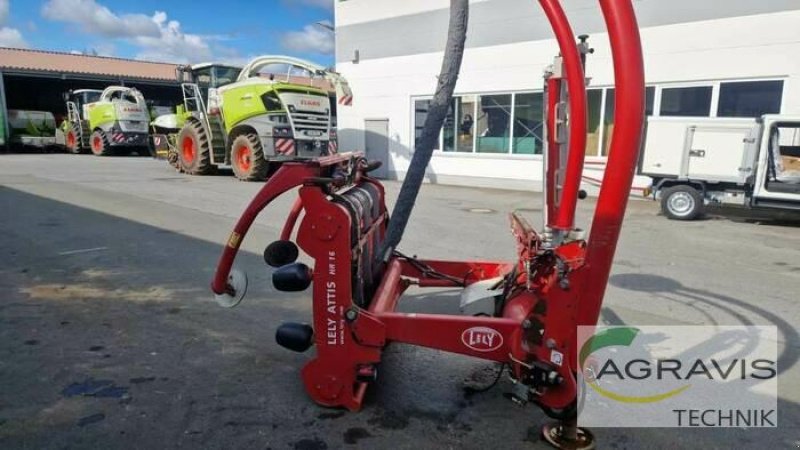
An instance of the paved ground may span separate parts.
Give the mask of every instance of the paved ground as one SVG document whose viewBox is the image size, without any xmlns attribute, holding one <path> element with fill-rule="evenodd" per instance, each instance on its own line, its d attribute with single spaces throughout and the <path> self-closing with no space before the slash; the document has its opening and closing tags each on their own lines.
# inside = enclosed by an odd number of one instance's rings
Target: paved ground
<svg viewBox="0 0 800 450">
<path fill-rule="evenodd" d="M 164 163 L 144 158 L 104 158 L 64 155 L 1 155 L 0 160 L 0 414 L 0 448 L 478 448 L 548 448 L 538 440 L 538 429 L 547 419 L 535 408 L 518 409 L 500 395 L 510 387 L 502 382 L 495 390 L 465 398 L 460 380 L 482 365 L 470 359 L 429 350 L 397 345 L 386 352 L 379 382 L 369 390 L 366 408 L 357 414 L 319 408 L 307 399 L 296 374 L 308 356 L 287 351 L 274 344 L 273 331 L 282 320 L 309 320 L 311 306 L 306 296 L 273 292 L 259 253 L 277 234 L 291 198 L 282 199 L 252 230 L 237 263 L 250 274 L 250 293 L 241 307 L 226 311 L 212 304 L 208 284 L 220 249 L 240 211 L 259 186 L 223 176 L 190 177 L 177 174 Z M 768 430 L 597 429 L 602 448 L 794 448 L 800 437 L 800 352 L 798 291 L 800 287 L 800 223 L 783 220 L 770 222 L 725 218 L 678 224 L 660 217 L 653 202 L 632 202 L 603 312 L 605 322 L 643 324 L 776 324 L 781 331 L 780 428 Z M 402 250 L 440 258 L 504 258 L 514 255 L 505 212 L 522 207 L 538 220 L 540 197 L 528 193 L 425 185 Z M 437 297 L 438 311 L 455 311 L 458 296 L 445 291 Z M 413 294 L 406 307 L 424 310 L 421 296 Z M 580 204 L 581 221 L 589 215 L 591 199 Z M 399 185 L 387 183 L 391 199 Z"/>
</svg>

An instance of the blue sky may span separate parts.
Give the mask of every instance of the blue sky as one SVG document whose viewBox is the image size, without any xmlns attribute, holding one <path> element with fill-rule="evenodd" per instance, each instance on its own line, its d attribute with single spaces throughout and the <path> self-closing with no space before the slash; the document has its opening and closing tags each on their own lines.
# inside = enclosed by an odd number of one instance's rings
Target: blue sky
<svg viewBox="0 0 800 450">
<path fill-rule="evenodd" d="M 260 54 L 286 54 L 312 60 L 324 65 L 333 65 L 333 33 L 314 24 L 319 21 L 333 22 L 333 0 L 169 0 L 0 0 L 0 46 L 19 47 L 70 52 L 95 52 L 101 55 L 173 62 L 225 61 L 241 63 Z"/>
</svg>

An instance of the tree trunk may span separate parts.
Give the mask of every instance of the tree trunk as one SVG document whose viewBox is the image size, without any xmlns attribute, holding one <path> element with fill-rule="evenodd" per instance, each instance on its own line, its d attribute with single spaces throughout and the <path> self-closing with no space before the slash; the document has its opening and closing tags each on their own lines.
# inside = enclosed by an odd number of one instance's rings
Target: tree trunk
<svg viewBox="0 0 800 450">
<path fill-rule="evenodd" d="M 468 21 L 469 5 L 468 0 L 451 0 L 448 34 L 443 61 L 435 93 L 430 105 L 421 136 L 415 147 L 411 161 L 389 222 L 385 241 L 381 250 L 377 255 L 383 262 L 387 261 L 401 240 L 413 208 L 446 116 L 452 101 L 453 92 L 458 78 L 464 51 Z"/>
</svg>

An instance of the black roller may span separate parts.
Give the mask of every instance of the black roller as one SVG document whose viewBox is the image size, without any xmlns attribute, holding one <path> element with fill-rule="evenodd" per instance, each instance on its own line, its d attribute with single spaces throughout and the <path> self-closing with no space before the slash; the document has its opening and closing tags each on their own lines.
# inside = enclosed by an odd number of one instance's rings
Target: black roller
<svg viewBox="0 0 800 450">
<path fill-rule="evenodd" d="M 289 322 L 281 325 L 276 332 L 276 342 L 283 347 L 296 352 L 305 352 L 313 343 L 313 328 L 307 324 Z"/>
<path fill-rule="evenodd" d="M 302 263 L 293 263 L 281 267 L 273 272 L 272 279 L 274 287 L 279 291 L 292 292 L 302 291 L 308 288 L 312 280 L 312 271 L 308 266 Z"/>
<path fill-rule="evenodd" d="M 278 240 L 269 244 L 265 249 L 263 255 L 265 263 L 272 267 L 278 268 L 296 261 L 299 254 L 298 246 L 294 242 L 287 240 Z"/>
</svg>

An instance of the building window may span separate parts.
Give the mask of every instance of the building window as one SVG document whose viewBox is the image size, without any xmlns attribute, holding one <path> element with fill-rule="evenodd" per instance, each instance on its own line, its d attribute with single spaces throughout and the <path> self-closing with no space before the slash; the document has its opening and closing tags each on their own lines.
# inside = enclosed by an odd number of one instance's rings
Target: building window
<svg viewBox="0 0 800 450">
<path fill-rule="evenodd" d="M 719 100 L 717 116 L 722 117 L 759 117 L 764 114 L 780 113 L 783 90 L 783 80 L 774 80 L 772 81 L 732 82 L 720 82 Z"/>
<path fill-rule="evenodd" d="M 454 152 L 473 153 L 475 122 L 475 96 L 459 96 L 454 98 L 445 120 L 443 127 L 443 151 L 448 152 Z"/>
<path fill-rule="evenodd" d="M 515 95 L 513 138 L 513 144 L 512 149 L 514 154 L 542 154 L 543 150 L 544 140 L 543 133 L 544 129 L 543 118 L 543 93 L 524 93 Z"/>
<path fill-rule="evenodd" d="M 597 156 L 600 139 L 600 131 L 602 99 L 603 89 L 589 89 L 587 92 L 587 136 L 585 152 L 585 156 Z"/>
<path fill-rule="evenodd" d="M 601 151 L 601 156 L 607 156 L 610 146 L 611 138 L 613 134 L 615 106 L 615 88 L 610 88 L 606 90 L 606 98 L 603 116 L 603 124 L 604 128 L 603 135 L 603 144 Z M 655 86 L 647 86 L 645 89 L 645 116 L 652 116 L 654 110 Z"/>
<path fill-rule="evenodd" d="M 601 156 L 607 156 L 613 131 L 614 125 L 615 99 L 615 89 L 611 88 L 612 89 L 606 89 L 606 97 L 603 118 L 603 135 L 601 151 Z"/>
<path fill-rule="evenodd" d="M 710 115 L 713 86 L 698 86 L 696 87 L 687 87 L 663 88 L 661 97 L 660 116 L 691 116 L 706 117 Z"/>
<path fill-rule="evenodd" d="M 416 100 L 414 103 L 414 111 L 415 149 L 419 143 L 419 139 L 421 138 L 425 120 L 426 120 L 431 102 L 431 100 Z M 437 139 L 434 149 L 439 150 L 439 143 Z"/>
<path fill-rule="evenodd" d="M 477 122 L 477 140 L 476 151 L 480 153 L 509 153 L 510 143 L 511 101 L 511 94 L 504 94 L 502 95 L 487 95 L 479 97 L 479 108 Z"/>
<path fill-rule="evenodd" d="M 475 119 L 475 96 L 463 96 L 458 97 L 454 100 L 457 106 L 456 123 L 456 151 L 470 153 L 474 151 Z"/>
<path fill-rule="evenodd" d="M 539 155 L 544 151 L 544 122 L 543 111 L 544 94 L 540 92 L 519 92 L 508 94 L 462 95 L 453 97 L 453 101 L 449 108 L 435 149 L 450 153 L 473 153 Z M 614 88 L 595 88 L 587 90 L 587 139 L 585 156 L 607 156 L 614 127 L 615 93 Z M 414 146 L 418 145 L 431 103 L 430 99 L 413 100 L 414 110 Z M 645 111 L 647 116 L 653 116 L 656 90 L 655 86 L 647 86 L 645 94 Z"/>
<path fill-rule="evenodd" d="M 442 133 L 442 150 L 446 152 L 451 152 L 455 150 L 455 130 L 456 104 L 456 99 L 455 97 L 449 106 L 443 125 Z"/>
<path fill-rule="evenodd" d="M 655 92 L 656 88 L 653 86 L 647 86 L 645 89 L 645 116 L 652 116 L 654 113 L 654 108 Z"/>
</svg>

